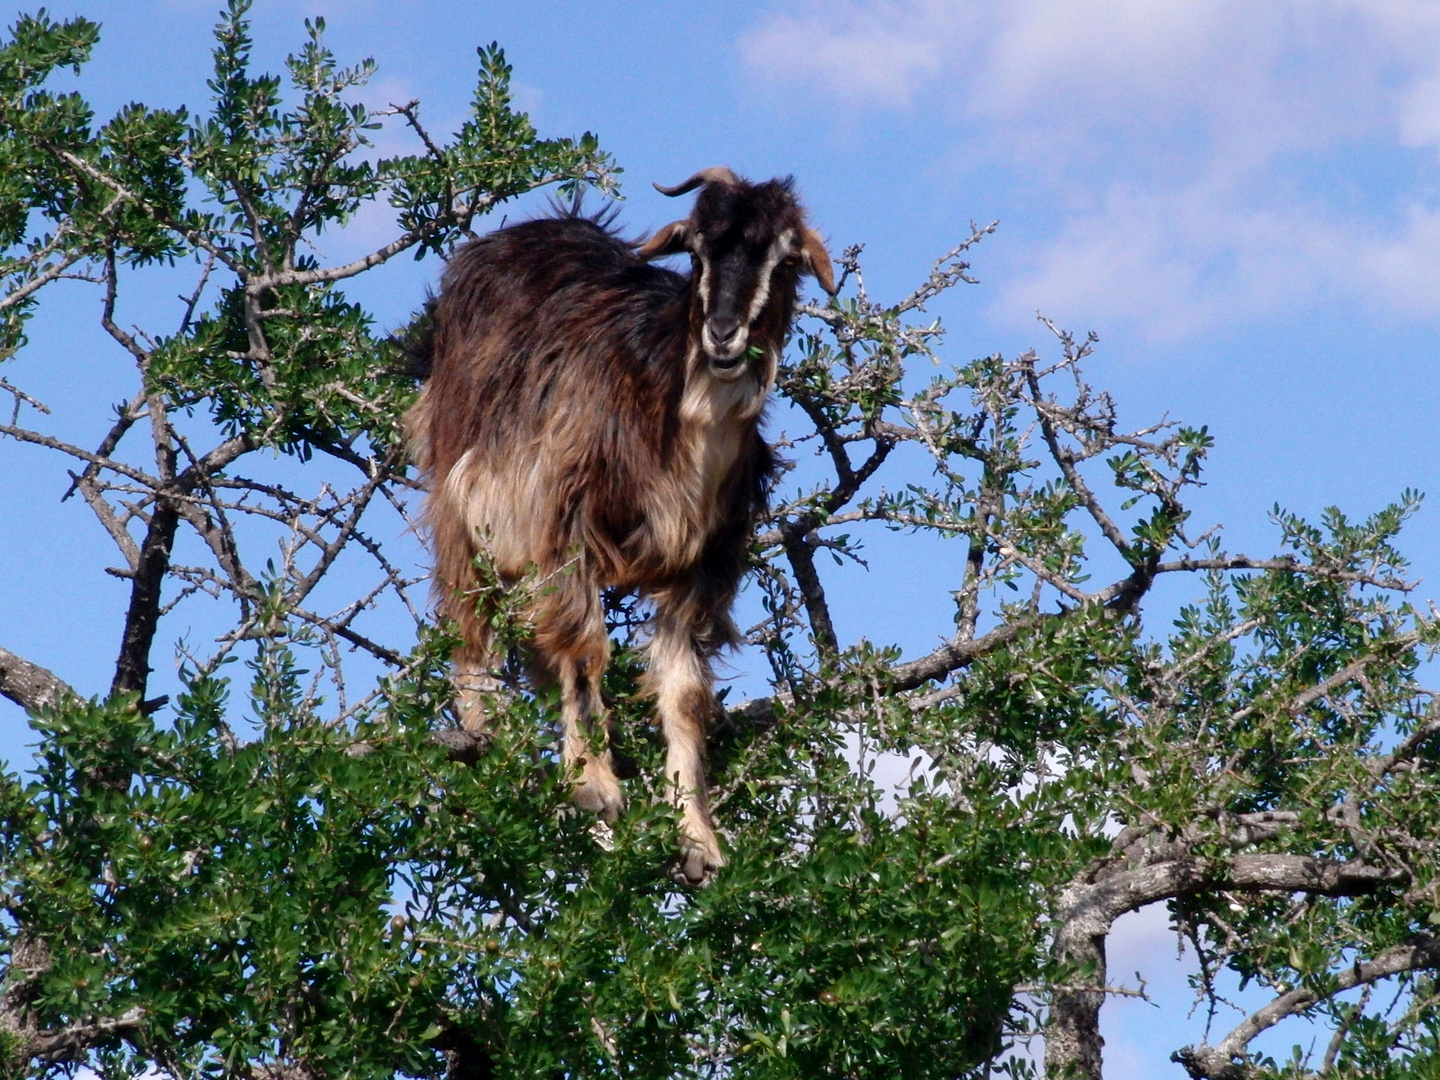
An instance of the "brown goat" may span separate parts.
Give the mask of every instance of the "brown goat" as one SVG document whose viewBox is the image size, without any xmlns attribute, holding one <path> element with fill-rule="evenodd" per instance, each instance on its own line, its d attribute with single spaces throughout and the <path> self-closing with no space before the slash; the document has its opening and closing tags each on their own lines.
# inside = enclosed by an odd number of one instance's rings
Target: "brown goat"
<svg viewBox="0 0 1440 1080">
<path fill-rule="evenodd" d="M 724 862 L 710 817 L 704 768 L 706 723 L 716 710 L 711 659 L 739 639 L 729 614 L 775 463 L 758 427 L 790 326 L 801 272 L 811 273 L 833 293 L 833 271 L 821 237 L 807 226 L 789 179 L 753 184 L 713 167 L 662 193 L 675 196 L 700 188 L 690 217 L 666 226 L 639 247 L 617 238 L 604 221 L 568 213 L 504 228 L 460 247 L 448 264 L 434 308 L 429 381 L 406 421 L 417 462 L 430 480 L 426 516 L 435 558 L 435 586 L 441 611 L 457 623 L 464 642 L 453 660 L 462 723 L 480 731 L 497 661 L 485 601 L 477 596 L 475 559 L 483 550 L 504 582 L 516 580 L 533 568 L 542 583 L 529 606 L 531 679 L 560 687 L 564 764 L 574 778 L 576 803 L 613 820 L 624 804 L 608 744 L 608 719 L 599 686 L 611 651 L 599 590 L 609 587 L 638 592 L 654 605 L 645 681 L 667 741 L 666 783 L 682 814 L 682 871 L 689 881 L 704 882 Z M 684 251 L 692 257 L 689 277 L 650 264 L 647 260 Z"/>
</svg>

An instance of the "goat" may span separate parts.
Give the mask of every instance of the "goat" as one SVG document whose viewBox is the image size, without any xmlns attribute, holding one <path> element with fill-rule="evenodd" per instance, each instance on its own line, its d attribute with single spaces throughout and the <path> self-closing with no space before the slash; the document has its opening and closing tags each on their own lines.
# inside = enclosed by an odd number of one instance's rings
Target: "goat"
<svg viewBox="0 0 1440 1080">
<path fill-rule="evenodd" d="M 658 191 L 675 197 L 699 188 L 691 213 L 638 245 L 620 240 L 605 217 L 583 217 L 577 210 L 510 226 L 468 242 L 452 256 L 433 304 L 429 380 L 405 421 L 414 456 L 430 485 L 424 520 L 432 541 L 437 607 L 460 628 L 453 670 L 462 725 L 482 731 L 497 662 L 486 599 L 477 590 L 475 558 L 483 551 L 504 583 L 533 569 L 545 584 L 527 604 L 533 639 L 527 647 L 532 682 L 559 686 L 564 764 L 578 805 L 614 821 L 624 802 L 612 762 L 600 682 L 611 651 L 599 590 L 611 587 L 642 594 L 654 608 L 643 688 L 652 697 L 667 744 L 666 783 L 681 816 L 681 871 L 691 883 L 704 883 L 724 862 L 709 811 L 704 765 L 706 724 L 716 709 L 711 658 L 740 639 L 728 613 L 745 568 L 753 526 L 764 508 L 775 459 L 758 429 L 793 315 L 800 273 L 810 273 L 833 294 L 833 270 L 821 236 L 808 227 L 790 178 L 751 184 L 720 166 Z M 649 264 L 650 259 L 685 252 L 692 258 L 689 276 Z"/>
</svg>

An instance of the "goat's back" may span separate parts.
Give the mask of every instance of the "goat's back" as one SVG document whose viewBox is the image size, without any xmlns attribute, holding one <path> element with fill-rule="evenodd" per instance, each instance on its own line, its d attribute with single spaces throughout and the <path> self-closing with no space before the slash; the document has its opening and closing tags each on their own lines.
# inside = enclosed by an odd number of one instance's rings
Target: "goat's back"
<svg viewBox="0 0 1440 1080">
<path fill-rule="evenodd" d="M 621 434 L 656 433 L 654 410 L 678 396 L 684 380 L 683 366 L 665 363 L 685 329 L 685 278 L 637 259 L 632 249 L 594 221 L 576 216 L 530 221 L 482 237 L 457 250 L 447 269 L 433 314 L 432 366 L 427 396 L 446 405 L 425 417 L 420 462 L 434 476 L 444 476 L 467 450 L 475 460 L 510 454 L 546 436 L 548 428 L 564 428 L 568 440 L 602 444 Z"/>
<path fill-rule="evenodd" d="M 408 422 L 417 460 L 432 482 L 427 511 L 442 579 L 459 582 L 480 534 L 503 573 L 519 573 L 529 564 L 551 568 L 582 548 L 607 584 L 652 584 L 700 559 L 723 579 L 738 575 L 746 537 L 772 468 L 771 454 L 752 420 L 732 431 L 719 475 L 681 435 L 681 401 L 687 382 L 689 278 L 649 264 L 596 221 L 572 216 L 526 222 L 479 238 L 455 252 L 434 306 L 430 381 Z"/>
</svg>

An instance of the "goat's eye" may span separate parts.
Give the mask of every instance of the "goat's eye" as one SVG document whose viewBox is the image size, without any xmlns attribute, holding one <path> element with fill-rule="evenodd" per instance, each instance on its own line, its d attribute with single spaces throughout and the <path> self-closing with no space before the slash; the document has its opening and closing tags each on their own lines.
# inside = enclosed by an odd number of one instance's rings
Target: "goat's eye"
<svg viewBox="0 0 1440 1080">
<path fill-rule="evenodd" d="M 781 259 L 781 264 L 783 265 L 792 267 L 798 264 L 800 262 L 798 255 L 790 254 Z"/>
</svg>

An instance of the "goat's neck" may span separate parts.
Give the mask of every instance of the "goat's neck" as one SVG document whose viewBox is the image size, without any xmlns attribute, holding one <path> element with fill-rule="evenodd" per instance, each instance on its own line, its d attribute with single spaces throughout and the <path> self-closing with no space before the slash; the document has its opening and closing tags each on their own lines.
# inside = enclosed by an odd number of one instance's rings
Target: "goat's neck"
<svg viewBox="0 0 1440 1080">
<path fill-rule="evenodd" d="M 778 358 L 778 350 L 766 347 L 762 357 L 748 360 L 744 374 L 732 380 L 720 380 L 710 372 L 707 362 L 696 349 L 687 363 L 687 377 L 680 404 L 679 417 L 682 429 L 705 438 L 727 427 L 743 428 L 752 424 L 760 414 L 774 382 Z"/>
</svg>

